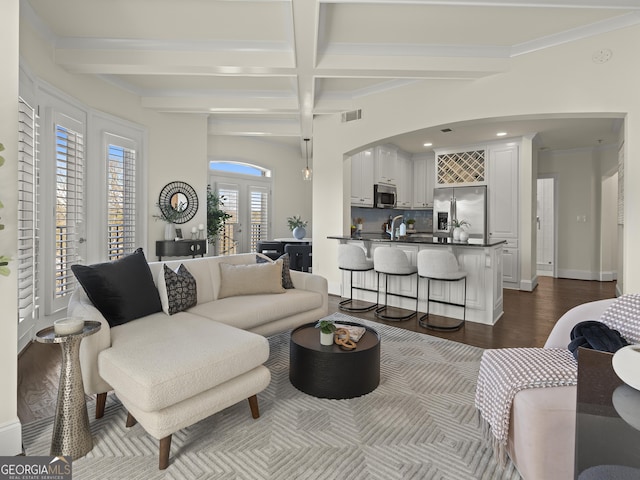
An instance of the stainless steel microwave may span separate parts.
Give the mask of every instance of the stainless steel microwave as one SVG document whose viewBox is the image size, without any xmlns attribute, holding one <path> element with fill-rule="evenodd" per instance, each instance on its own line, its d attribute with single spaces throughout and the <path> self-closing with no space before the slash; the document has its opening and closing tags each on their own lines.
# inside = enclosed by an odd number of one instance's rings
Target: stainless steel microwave
<svg viewBox="0 0 640 480">
<path fill-rule="evenodd" d="M 395 208 L 397 199 L 397 190 L 395 185 L 383 184 L 374 184 L 374 206 L 377 208 Z"/>
</svg>

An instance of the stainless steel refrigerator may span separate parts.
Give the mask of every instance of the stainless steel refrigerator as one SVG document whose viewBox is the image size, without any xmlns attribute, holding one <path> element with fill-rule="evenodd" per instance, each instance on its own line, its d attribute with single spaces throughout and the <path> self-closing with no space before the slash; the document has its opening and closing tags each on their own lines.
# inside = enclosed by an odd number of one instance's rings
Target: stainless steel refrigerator
<svg viewBox="0 0 640 480">
<path fill-rule="evenodd" d="M 459 221 L 465 220 L 471 225 L 465 229 L 469 234 L 469 238 L 481 239 L 486 241 L 487 237 L 487 186 L 467 186 L 463 187 L 456 187 L 434 188 L 433 226 L 434 236 L 446 237 L 450 235 L 452 229 L 448 226 L 455 218 Z"/>
</svg>

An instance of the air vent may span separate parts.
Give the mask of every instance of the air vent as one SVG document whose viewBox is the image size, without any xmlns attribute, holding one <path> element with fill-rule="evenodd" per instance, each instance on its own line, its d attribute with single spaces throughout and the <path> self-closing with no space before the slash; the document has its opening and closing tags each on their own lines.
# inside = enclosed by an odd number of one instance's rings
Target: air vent
<svg viewBox="0 0 640 480">
<path fill-rule="evenodd" d="M 442 131 L 440 132 L 444 133 L 448 133 L 454 131 L 450 128 L 445 128 L 440 130 Z"/>
<path fill-rule="evenodd" d="M 362 117 L 362 113 L 361 109 L 345 112 L 342 113 L 342 121 L 343 123 L 361 119 Z"/>
</svg>

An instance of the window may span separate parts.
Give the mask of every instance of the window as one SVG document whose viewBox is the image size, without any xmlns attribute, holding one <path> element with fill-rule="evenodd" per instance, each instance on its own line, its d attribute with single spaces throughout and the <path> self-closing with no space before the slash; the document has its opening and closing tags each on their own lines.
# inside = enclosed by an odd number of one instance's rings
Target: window
<svg viewBox="0 0 640 480">
<path fill-rule="evenodd" d="M 79 128 L 74 129 L 70 127 L 78 127 L 77 122 L 70 118 L 59 114 L 55 124 L 55 236 L 54 244 L 55 254 L 55 266 L 54 271 L 55 279 L 54 298 L 59 299 L 72 293 L 76 283 L 75 278 L 70 267 L 79 260 L 76 246 L 81 240 L 81 228 L 84 218 L 83 208 L 84 186 L 84 137 Z"/>
<path fill-rule="evenodd" d="M 18 287 L 18 306 L 19 324 L 30 324 L 37 316 L 37 296 L 38 288 L 37 255 L 38 239 L 37 210 L 38 200 L 37 186 L 38 182 L 37 153 L 37 121 L 35 109 L 24 100 L 19 97 L 19 121 L 18 184 L 18 252 L 17 265 Z"/>
<path fill-rule="evenodd" d="M 228 173 L 246 175 L 252 176 L 271 177 L 271 171 L 258 166 L 241 162 L 225 161 L 210 161 L 209 166 L 209 170 L 220 172 L 220 174 Z"/>
<path fill-rule="evenodd" d="M 249 186 L 250 202 L 250 228 L 249 251 L 256 251 L 258 241 L 264 240 L 268 240 L 268 189 L 263 187 Z"/>
<path fill-rule="evenodd" d="M 239 220 L 239 189 L 238 185 L 232 184 L 218 184 L 218 194 L 222 200 L 221 209 L 231 216 L 226 222 L 221 235 L 218 236 L 218 243 L 221 254 L 225 255 L 238 253 L 237 247 L 238 241 L 237 236 Z"/>
<path fill-rule="evenodd" d="M 135 230 L 136 183 L 135 179 L 136 165 L 136 151 L 115 143 L 116 137 L 107 134 L 107 208 L 108 212 L 107 221 L 108 250 L 107 254 L 109 260 L 115 260 L 127 253 L 131 253 L 135 248 L 136 237 Z"/>
</svg>

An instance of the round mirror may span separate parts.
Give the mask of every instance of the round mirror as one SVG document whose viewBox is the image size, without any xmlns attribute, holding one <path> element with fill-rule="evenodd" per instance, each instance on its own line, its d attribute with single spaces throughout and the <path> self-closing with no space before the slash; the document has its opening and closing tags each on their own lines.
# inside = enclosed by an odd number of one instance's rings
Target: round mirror
<svg viewBox="0 0 640 480">
<path fill-rule="evenodd" d="M 194 217 L 198 209 L 198 199 L 195 190 L 188 184 L 184 182 L 172 182 L 163 187 L 160 193 L 158 204 L 166 219 L 170 219 L 172 223 L 181 224 L 185 223 Z"/>
</svg>

